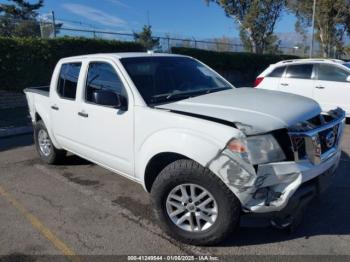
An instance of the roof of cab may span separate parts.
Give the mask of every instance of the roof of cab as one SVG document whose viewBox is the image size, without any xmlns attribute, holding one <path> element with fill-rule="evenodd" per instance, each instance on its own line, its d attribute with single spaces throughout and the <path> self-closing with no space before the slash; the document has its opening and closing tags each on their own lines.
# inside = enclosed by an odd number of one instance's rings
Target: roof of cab
<svg viewBox="0 0 350 262">
<path fill-rule="evenodd" d="M 173 54 L 163 53 L 159 53 L 141 52 L 126 52 L 122 53 L 103 53 L 91 54 L 62 58 L 62 60 L 82 59 L 91 58 L 114 58 L 118 59 L 136 57 L 186 57 L 183 55 Z"/>
</svg>

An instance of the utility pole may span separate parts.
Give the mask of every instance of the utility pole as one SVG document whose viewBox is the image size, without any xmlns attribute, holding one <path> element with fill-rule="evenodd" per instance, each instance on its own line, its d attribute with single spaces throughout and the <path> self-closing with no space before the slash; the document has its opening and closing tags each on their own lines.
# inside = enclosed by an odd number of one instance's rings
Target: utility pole
<svg viewBox="0 0 350 262">
<path fill-rule="evenodd" d="M 197 48 L 197 42 L 195 38 L 193 36 L 192 38 L 194 42 L 194 48 Z"/>
<path fill-rule="evenodd" d="M 171 36 L 167 35 L 167 42 L 168 48 L 168 52 L 171 53 L 170 39 L 170 37 Z"/>
<path fill-rule="evenodd" d="M 95 26 L 91 25 L 91 26 L 93 30 L 93 38 L 96 39 L 96 30 Z"/>
<path fill-rule="evenodd" d="M 53 10 L 52 13 L 52 21 L 53 33 L 55 39 L 56 37 L 56 29 L 55 18 L 55 14 Z"/>
<path fill-rule="evenodd" d="M 147 25 L 150 26 L 150 17 L 149 10 L 147 10 Z"/>
<path fill-rule="evenodd" d="M 309 57 L 312 58 L 313 54 L 314 44 L 314 34 L 315 20 L 315 16 L 316 4 L 316 0 L 314 0 L 313 5 L 312 23 L 311 38 L 311 44 Z"/>
</svg>

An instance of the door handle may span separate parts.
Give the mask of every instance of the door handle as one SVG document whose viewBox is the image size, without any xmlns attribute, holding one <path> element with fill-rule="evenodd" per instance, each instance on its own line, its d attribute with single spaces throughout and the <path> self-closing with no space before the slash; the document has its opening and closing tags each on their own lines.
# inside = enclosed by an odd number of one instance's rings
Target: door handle
<svg viewBox="0 0 350 262">
<path fill-rule="evenodd" d="M 56 105 L 52 105 L 54 106 L 51 106 L 51 109 L 58 111 L 59 109 Z"/>
<path fill-rule="evenodd" d="M 78 114 L 79 116 L 87 118 L 88 116 L 88 114 L 83 112 L 78 112 Z"/>
<path fill-rule="evenodd" d="M 290 84 L 286 83 L 281 83 L 282 86 L 288 86 Z"/>
<path fill-rule="evenodd" d="M 321 86 L 316 86 L 317 89 L 325 89 L 325 87 Z"/>
</svg>

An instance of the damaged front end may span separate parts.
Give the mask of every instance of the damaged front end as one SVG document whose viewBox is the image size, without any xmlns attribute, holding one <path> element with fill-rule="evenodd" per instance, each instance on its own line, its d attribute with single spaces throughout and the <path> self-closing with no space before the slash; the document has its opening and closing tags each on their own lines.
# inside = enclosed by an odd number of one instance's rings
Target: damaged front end
<svg viewBox="0 0 350 262">
<path fill-rule="evenodd" d="M 221 178 L 238 198 L 245 212 L 262 213 L 276 212 L 285 209 L 290 209 L 292 205 L 290 199 L 299 195 L 307 181 L 313 181 L 323 174 L 332 175 L 339 163 L 341 152 L 341 142 L 345 119 L 345 113 L 341 108 L 302 122 L 287 129 L 269 134 L 250 136 L 244 136 L 232 139 L 222 151 L 208 164 L 209 168 Z"/>
</svg>

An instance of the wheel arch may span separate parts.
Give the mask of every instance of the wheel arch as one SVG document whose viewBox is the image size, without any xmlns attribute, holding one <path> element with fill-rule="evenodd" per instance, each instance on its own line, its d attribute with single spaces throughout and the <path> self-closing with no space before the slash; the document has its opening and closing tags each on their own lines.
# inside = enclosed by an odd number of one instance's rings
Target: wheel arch
<svg viewBox="0 0 350 262">
<path fill-rule="evenodd" d="M 35 126 L 37 122 L 42 121 L 44 124 L 49 134 L 50 138 L 52 142 L 56 148 L 61 149 L 61 148 L 54 135 L 51 127 L 52 121 L 50 121 L 49 115 L 44 113 L 46 112 L 44 110 L 36 109 L 34 114 L 34 118 L 32 119 L 34 128 L 35 130 Z"/>
<path fill-rule="evenodd" d="M 204 137 L 197 133 L 196 135 L 182 130 L 164 130 L 164 131 L 156 133 L 149 137 L 138 147 L 135 160 L 135 177 L 143 183 L 145 190 L 149 192 L 151 188 L 155 178 L 164 167 L 174 161 L 180 159 L 189 159 L 194 161 L 206 168 L 209 162 L 222 150 L 219 144 L 207 137 Z"/>
<path fill-rule="evenodd" d="M 34 118 L 35 123 L 41 120 L 42 120 L 42 118 L 38 112 L 36 112 L 35 115 L 35 120 Z"/>
<path fill-rule="evenodd" d="M 168 165 L 173 162 L 177 160 L 184 159 L 189 159 L 189 158 L 181 154 L 170 152 L 162 152 L 152 157 L 149 162 L 148 162 L 145 170 L 144 179 L 144 186 L 148 193 L 149 191 L 150 193 L 153 184 L 155 180 L 161 171 Z"/>
</svg>

